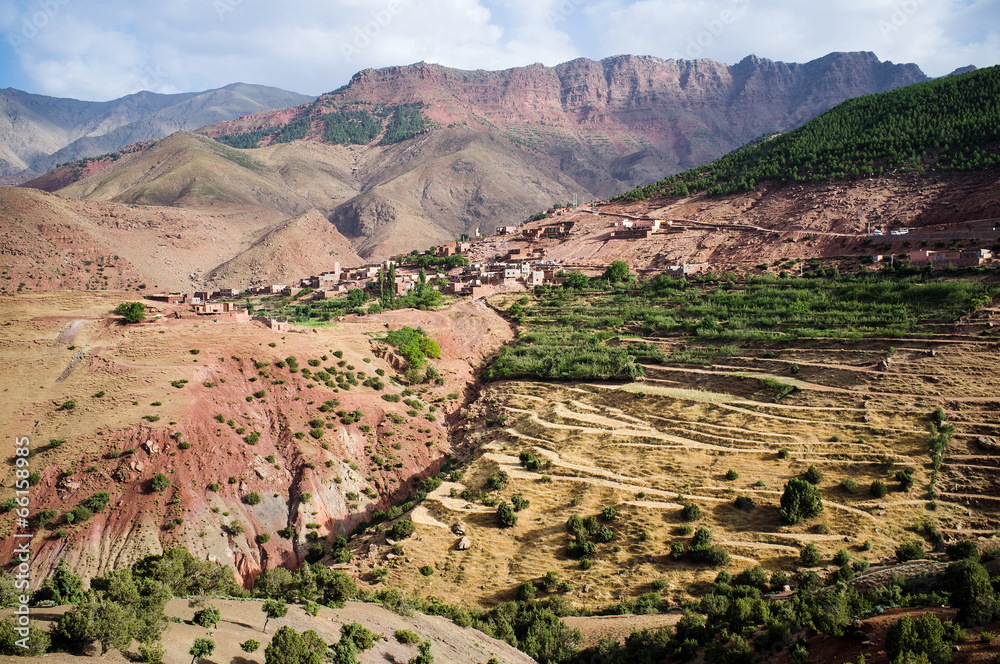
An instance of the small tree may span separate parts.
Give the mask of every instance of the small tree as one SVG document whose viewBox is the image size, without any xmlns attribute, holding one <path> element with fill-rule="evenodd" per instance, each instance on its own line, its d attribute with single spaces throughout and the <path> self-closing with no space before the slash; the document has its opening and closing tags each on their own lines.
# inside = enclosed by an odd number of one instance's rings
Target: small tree
<svg viewBox="0 0 1000 664">
<path fill-rule="evenodd" d="M 815 486 L 821 482 L 824 476 L 822 472 L 813 465 L 810 465 L 803 477 L 806 481 Z"/>
<path fill-rule="evenodd" d="M 779 516 L 786 524 L 793 525 L 799 523 L 804 519 L 812 518 L 818 515 L 823 509 L 821 494 L 813 485 L 804 480 L 797 478 L 792 478 L 786 483 L 783 494 L 780 500 Z"/>
<path fill-rule="evenodd" d="M 188 654 L 193 655 L 192 664 L 194 664 L 198 659 L 206 657 L 214 653 L 215 643 L 211 639 L 203 638 L 196 638 Z"/>
<path fill-rule="evenodd" d="M 220 611 L 213 605 L 209 605 L 209 606 L 196 612 L 193 617 L 194 624 L 207 628 L 212 627 L 217 627 L 217 624 L 221 617 Z"/>
<path fill-rule="evenodd" d="M 422 641 L 418 646 L 418 650 L 419 654 L 408 660 L 407 664 L 433 664 L 434 658 L 431 652 L 431 643 L 428 641 Z"/>
<path fill-rule="evenodd" d="M 696 521 L 702 518 L 702 512 L 697 504 L 693 503 L 687 503 L 681 510 L 681 516 L 684 521 Z"/>
<path fill-rule="evenodd" d="M 506 501 L 502 501 L 497 507 L 496 516 L 498 526 L 504 528 L 516 526 L 518 522 L 518 517 L 514 510 Z"/>
<path fill-rule="evenodd" d="M 270 619 L 273 619 L 283 617 L 287 614 L 287 606 L 284 602 L 277 600 L 266 600 L 263 604 L 261 610 L 266 614 L 266 620 L 262 631 L 266 632 L 267 625 Z"/>
<path fill-rule="evenodd" d="M 260 647 L 260 642 L 254 639 L 249 639 L 240 644 L 241 649 L 245 652 L 250 653 L 256 652 Z"/>
<path fill-rule="evenodd" d="M 393 540 L 401 540 L 410 537 L 415 531 L 415 526 L 412 520 L 404 519 L 395 523 L 389 530 L 389 534 Z"/>
<path fill-rule="evenodd" d="M 800 563 L 806 567 L 814 567 L 820 564 L 821 557 L 817 547 L 813 543 L 809 543 L 800 550 Z"/>
<path fill-rule="evenodd" d="M 122 316 L 127 324 L 135 324 L 145 320 L 145 305 L 141 302 L 124 302 L 119 304 L 115 309 L 115 313 Z"/>
<path fill-rule="evenodd" d="M 501 490 L 506 487 L 509 481 L 509 474 L 505 471 L 501 470 L 493 473 L 487 478 L 486 483 L 487 487 L 492 490 Z"/>
<path fill-rule="evenodd" d="M 620 260 L 616 260 L 611 263 L 606 270 L 602 278 L 611 283 L 625 282 L 630 281 L 631 277 L 628 264 L 624 261 Z"/>
<path fill-rule="evenodd" d="M 870 489 L 870 494 L 876 498 L 883 498 L 887 495 L 888 491 L 886 484 L 881 480 L 877 479 L 872 482 Z"/>
<path fill-rule="evenodd" d="M 164 491 L 170 484 L 169 478 L 163 473 L 156 473 L 151 481 L 151 487 L 153 491 L 160 492 Z"/>
<path fill-rule="evenodd" d="M 950 657 L 950 646 L 947 640 L 945 627 L 936 616 L 930 613 L 925 613 L 917 620 L 905 615 L 889 628 L 885 642 L 886 651 L 891 661 L 897 661 L 900 656 L 910 653 L 917 655 L 925 654 L 930 661 L 948 661 Z"/>
</svg>

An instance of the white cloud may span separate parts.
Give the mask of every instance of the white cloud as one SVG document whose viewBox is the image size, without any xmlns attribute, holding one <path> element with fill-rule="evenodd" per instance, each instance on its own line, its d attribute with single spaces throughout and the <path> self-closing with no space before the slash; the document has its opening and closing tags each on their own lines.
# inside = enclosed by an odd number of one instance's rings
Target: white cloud
<svg viewBox="0 0 1000 664">
<path fill-rule="evenodd" d="M 771 59 L 802 62 L 839 50 L 872 50 L 883 59 L 916 63 L 933 76 L 970 63 L 985 67 L 1000 62 L 997 0 L 847 0 L 821 4 L 799 0 L 288 0 L 279 4 L 256 0 L 172 0 L 168 4 L 117 0 L 17 0 L 0 3 L 0 29 L 16 49 L 16 61 L 35 92 L 104 100 L 146 88 L 162 92 L 206 89 L 237 81 L 266 84 L 317 94 L 342 85 L 359 69 L 426 61 L 466 69 L 496 69 L 541 62 L 550 66 L 583 55 L 594 59 L 622 53 L 677 57 L 708 57 L 732 64 L 751 53 Z"/>
<path fill-rule="evenodd" d="M 989 66 L 1000 62 L 1000 47 L 995 26 L 1000 24 L 996 0 L 842 0 L 835 3 L 817 3 L 798 0 L 605 0 L 587 11 L 594 29 L 605 20 L 608 28 L 598 33 L 603 52 L 643 52 L 662 57 L 706 57 L 733 64 L 751 53 L 776 60 L 805 62 L 835 51 L 874 51 L 881 59 L 917 63 L 931 76 L 943 75 L 962 65 Z"/>
</svg>

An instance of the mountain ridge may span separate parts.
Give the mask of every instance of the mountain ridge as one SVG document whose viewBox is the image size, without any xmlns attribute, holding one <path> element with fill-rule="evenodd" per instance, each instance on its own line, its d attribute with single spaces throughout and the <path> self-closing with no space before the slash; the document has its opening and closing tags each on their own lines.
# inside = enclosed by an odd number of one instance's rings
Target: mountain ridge
<svg viewBox="0 0 1000 664">
<path fill-rule="evenodd" d="M 268 162 L 265 169 L 251 167 L 221 179 L 222 170 L 191 166 L 192 161 L 163 149 L 174 137 L 95 169 L 74 165 L 72 177 L 47 177 L 50 184 L 72 182 L 62 193 L 83 198 L 156 205 L 184 205 L 201 201 L 261 205 L 293 216 L 315 207 L 344 234 L 363 257 L 376 260 L 483 230 L 517 223 L 557 202 L 598 200 L 712 160 L 766 133 L 787 131 L 846 99 L 928 79 L 917 66 L 886 63 L 869 53 L 834 53 L 804 64 L 780 63 L 750 55 L 733 66 L 709 60 L 664 60 L 650 56 L 619 55 L 598 61 L 582 58 L 549 68 L 539 64 L 499 71 L 466 71 L 425 63 L 359 71 L 346 86 L 295 107 L 259 112 L 199 129 L 197 135 L 216 139 L 216 149 L 206 143 L 208 153 L 226 149 L 228 162 Z M 127 169 L 132 169 L 134 187 L 107 186 Z"/>
<path fill-rule="evenodd" d="M 93 102 L 39 95 L 10 88 L 0 90 L 0 176 L 41 174 L 61 163 L 117 151 L 133 143 L 161 138 L 180 130 L 188 130 L 261 111 L 305 103 L 314 98 L 266 86 L 234 83 L 221 88 L 170 95 L 143 91 L 105 102 Z"/>
</svg>

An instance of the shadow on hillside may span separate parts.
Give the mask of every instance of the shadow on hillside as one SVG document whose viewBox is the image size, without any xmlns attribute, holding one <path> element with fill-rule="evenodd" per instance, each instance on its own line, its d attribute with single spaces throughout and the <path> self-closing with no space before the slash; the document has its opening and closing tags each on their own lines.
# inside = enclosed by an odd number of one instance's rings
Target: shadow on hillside
<svg viewBox="0 0 1000 664">
<path fill-rule="evenodd" d="M 256 627 L 247 623 L 236 621 L 230 620 L 220 619 L 220 623 L 224 622 L 241 627 L 252 630 L 256 630 Z"/>
</svg>

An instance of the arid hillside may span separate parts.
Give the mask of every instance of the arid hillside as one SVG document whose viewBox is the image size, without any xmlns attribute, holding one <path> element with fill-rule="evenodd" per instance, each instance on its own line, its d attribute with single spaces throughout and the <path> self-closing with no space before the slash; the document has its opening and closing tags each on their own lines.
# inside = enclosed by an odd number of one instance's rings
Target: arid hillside
<svg viewBox="0 0 1000 664">
<path fill-rule="evenodd" d="M 431 643 L 434 661 L 449 664 L 484 663 L 491 658 L 503 664 L 531 664 L 534 660 L 503 642 L 489 637 L 476 630 L 464 629 L 445 619 L 417 614 L 405 616 L 392 612 L 379 605 L 351 602 L 341 609 L 320 608 L 316 616 L 308 615 L 301 606 L 292 606 L 285 617 L 270 620 L 266 632 L 262 631 L 264 620 L 261 601 L 212 600 L 222 616 L 216 628 L 208 629 L 194 624 L 192 618 L 197 609 L 189 606 L 187 600 L 176 599 L 167 604 L 166 615 L 173 620 L 161 639 L 166 652 L 163 660 L 164 664 L 190 664 L 188 650 L 196 638 L 209 638 L 217 645 L 213 655 L 205 661 L 264 664 L 264 647 L 251 654 L 242 650 L 239 645 L 250 638 L 266 644 L 278 629 L 286 625 L 299 632 L 314 630 L 326 643 L 336 643 L 341 635 L 341 626 L 350 623 L 357 623 L 381 636 L 372 649 L 361 654 L 359 660 L 365 664 L 380 662 L 406 662 L 418 652 L 415 645 L 401 643 L 395 636 L 396 630 L 410 630 Z M 45 661 L 55 664 L 98 664 L 108 662 L 121 663 L 132 661 L 116 650 L 102 656 L 96 647 L 95 652 L 84 657 L 60 653 L 46 655 Z M 63 613 L 66 607 L 39 610 L 34 617 L 43 628 Z M 139 644 L 135 643 L 125 651 L 136 657 Z"/>
<path fill-rule="evenodd" d="M 198 557 L 230 562 L 247 585 L 262 567 L 298 566 L 317 537 L 346 535 L 376 509 L 388 509 L 416 491 L 416 483 L 454 453 L 447 428 L 473 380 L 474 366 L 511 336 L 507 324 L 483 304 L 461 304 L 440 312 L 398 312 L 278 333 L 254 323 L 199 318 L 182 308 L 151 311 L 146 322 L 128 327 L 110 312 L 127 293 L 63 293 L 4 296 L 2 370 L 6 389 L 0 419 L 11 430 L 30 437 L 36 454 L 30 460 L 40 479 L 32 492 L 32 512 L 52 510 L 51 517 L 37 523 L 38 538 L 33 546 L 37 577 L 41 579 L 62 556 L 81 574 L 90 575 L 121 566 L 166 546 L 183 545 Z M 392 380 L 399 361 L 376 336 L 403 325 L 422 326 L 442 347 L 442 358 L 434 361 L 442 382 L 414 386 L 408 404 L 398 401 L 402 386 Z M 65 511 L 98 492 L 109 492 L 109 507 L 85 521 L 67 521 Z M 7 559 L 15 539 L 0 541 L 0 555 Z M 8 466 L 1 484 L 12 487 L 14 467 Z M 11 533 L 13 514 L 6 514 L 1 530 Z M 167 485 L 153 483 L 159 473 Z"/>
<path fill-rule="evenodd" d="M 346 267 L 363 264 L 347 240 L 314 209 L 293 217 L 259 206 L 212 204 L 182 208 L 78 200 L 23 188 L 0 188 L 0 278 L 0 293 L 59 290 L 130 290 L 134 292 L 188 291 L 209 285 L 242 289 L 252 285 L 286 283 L 332 267 L 336 260 Z"/>
<path fill-rule="evenodd" d="M 978 172 L 921 174 L 893 174 L 885 177 L 796 185 L 762 185 L 752 192 L 722 196 L 660 197 L 636 203 L 611 203 L 564 213 L 554 218 L 525 224 L 518 233 L 490 238 L 474 245 L 473 260 L 481 260 L 518 249 L 534 249 L 546 260 L 593 274 L 602 271 L 614 260 L 623 260 L 640 273 L 654 276 L 670 266 L 701 264 L 714 271 L 754 272 L 759 264 L 820 259 L 854 268 L 861 264 L 872 266 L 874 255 L 888 257 L 922 249 L 960 248 L 990 248 L 999 237 L 996 220 L 1000 219 L 1000 175 L 992 169 Z M 613 238 L 614 224 L 639 219 L 661 220 L 661 229 L 644 238 Z M 523 231 L 565 221 L 575 223 L 567 237 L 555 239 L 527 237 Z M 904 235 L 889 234 L 900 229 L 912 229 Z M 881 237 L 870 234 L 879 229 Z"/>
</svg>

